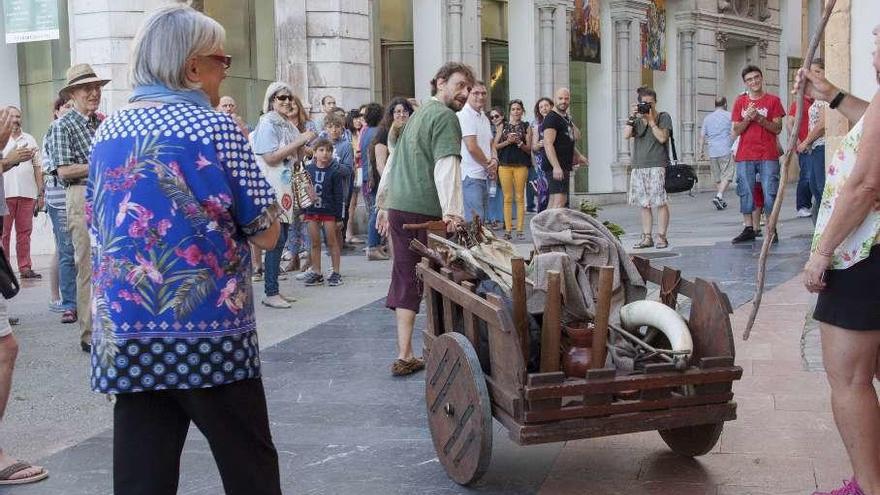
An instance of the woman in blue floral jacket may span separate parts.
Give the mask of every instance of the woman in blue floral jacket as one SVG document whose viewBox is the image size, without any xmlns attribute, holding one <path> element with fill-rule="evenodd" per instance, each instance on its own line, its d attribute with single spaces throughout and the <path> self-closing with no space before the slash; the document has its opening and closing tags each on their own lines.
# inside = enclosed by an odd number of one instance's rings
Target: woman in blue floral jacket
<svg viewBox="0 0 880 495">
<path fill-rule="evenodd" d="M 191 420 L 207 438 L 216 458 L 226 493 L 281 494 L 277 457 L 270 435 L 262 380 L 252 292 L 249 241 L 264 249 L 274 247 L 279 234 L 275 193 L 258 169 L 246 138 L 231 117 L 212 110 L 219 100 L 219 87 L 232 60 L 223 50 L 225 34 L 219 23 L 188 7 L 179 5 L 158 9 L 145 21 L 132 45 L 131 81 L 134 91 L 129 105 L 112 115 L 98 129 L 92 154 L 86 205 L 93 242 L 93 302 L 92 389 L 117 396 L 114 413 L 114 488 L 116 494 L 176 494 L 180 455 Z"/>
</svg>

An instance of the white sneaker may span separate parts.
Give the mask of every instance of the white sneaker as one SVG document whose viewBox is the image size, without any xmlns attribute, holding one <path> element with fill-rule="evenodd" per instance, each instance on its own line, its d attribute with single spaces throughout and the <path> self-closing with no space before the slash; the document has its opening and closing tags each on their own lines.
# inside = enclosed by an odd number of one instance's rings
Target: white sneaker
<svg viewBox="0 0 880 495">
<path fill-rule="evenodd" d="M 262 304 L 271 308 L 284 309 L 291 308 L 291 305 L 283 298 L 278 294 L 272 296 L 266 297 L 262 299 Z"/>
<path fill-rule="evenodd" d="M 797 211 L 796 215 L 799 219 L 800 218 L 812 217 L 812 213 L 811 209 L 807 208 L 802 208 L 798 210 Z"/>
<path fill-rule="evenodd" d="M 306 279 L 306 278 L 310 276 L 309 274 L 314 272 L 310 269 L 307 270 L 302 272 L 296 275 L 295 274 L 295 279 L 299 281 L 302 281 Z"/>
</svg>

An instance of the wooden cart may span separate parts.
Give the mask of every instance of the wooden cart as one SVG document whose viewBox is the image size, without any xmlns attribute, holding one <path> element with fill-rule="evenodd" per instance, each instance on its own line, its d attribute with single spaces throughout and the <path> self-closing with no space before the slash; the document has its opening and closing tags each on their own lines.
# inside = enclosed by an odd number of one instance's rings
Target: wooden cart
<svg viewBox="0 0 880 495">
<path fill-rule="evenodd" d="M 670 268 L 656 269 L 645 259 L 633 258 L 645 281 L 661 286 L 664 302 L 674 308 L 678 293 L 692 300 L 688 321 L 694 345 L 688 369 L 678 370 L 672 365 L 647 365 L 644 373 L 625 375 L 610 368 L 589 370 L 584 378 L 566 378 L 555 363 L 556 371 L 527 373 L 528 346 L 524 267 L 522 260 L 514 260 L 513 314 L 506 309 L 500 296 L 479 297 L 472 282 L 455 283 L 451 272 L 424 259 L 416 269 L 424 285 L 427 310 L 427 326 L 423 333 L 426 362 L 426 402 L 430 429 L 438 458 L 450 477 L 463 486 L 478 480 L 487 470 L 491 457 L 493 416 L 507 428 L 510 438 L 520 446 L 656 430 L 673 451 L 689 457 L 708 453 L 720 438 L 724 422 L 736 419 L 736 405 L 733 401 L 732 382 L 742 376 L 742 369 L 734 364 L 734 345 L 729 315 L 732 311 L 728 298 L 715 283 L 700 279 L 689 281 Z M 541 345 L 545 347 L 547 335 L 555 334 L 558 339 L 547 347 L 558 349 L 559 321 L 558 292 L 551 287 L 546 311 Z M 482 349 L 478 330 L 481 320 L 488 329 L 488 349 Z M 489 366 L 481 367 L 477 351 L 489 356 Z M 542 371 L 548 368 L 542 360 Z"/>
</svg>

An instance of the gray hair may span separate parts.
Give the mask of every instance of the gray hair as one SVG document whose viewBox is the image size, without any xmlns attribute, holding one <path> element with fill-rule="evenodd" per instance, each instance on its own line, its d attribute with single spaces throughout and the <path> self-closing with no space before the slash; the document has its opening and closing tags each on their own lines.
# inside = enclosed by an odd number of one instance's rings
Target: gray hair
<svg viewBox="0 0 880 495">
<path fill-rule="evenodd" d="M 225 30 L 218 22 L 186 5 L 176 4 L 159 8 L 152 13 L 139 28 L 132 45 L 129 78 L 132 87 L 154 84 L 162 84 L 174 90 L 197 89 L 200 85 L 187 80 L 185 69 L 186 61 L 194 56 L 208 55 L 220 49 L 225 41 Z"/>
</svg>

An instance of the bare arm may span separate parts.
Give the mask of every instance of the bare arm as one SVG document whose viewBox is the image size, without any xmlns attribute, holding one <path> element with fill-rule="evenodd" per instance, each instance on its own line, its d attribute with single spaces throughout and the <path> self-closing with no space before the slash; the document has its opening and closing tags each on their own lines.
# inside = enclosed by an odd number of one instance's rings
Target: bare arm
<svg viewBox="0 0 880 495">
<path fill-rule="evenodd" d="M 555 141 L 557 133 L 555 129 L 549 128 L 544 130 L 544 147 L 546 156 L 551 165 L 554 169 L 561 169 L 561 166 L 559 162 L 555 148 Z"/>
<path fill-rule="evenodd" d="M 387 145 L 376 143 L 374 149 L 376 160 L 376 165 L 379 175 L 382 176 L 387 160 L 389 153 Z"/>
<path fill-rule="evenodd" d="M 59 165 L 57 169 L 58 175 L 61 179 L 67 182 L 73 182 L 88 177 L 89 169 L 88 164 L 67 164 L 63 165 Z"/>
<path fill-rule="evenodd" d="M 650 122 L 649 125 L 652 133 L 659 143 L 660 141 L 661 145 L 666 143 L 669 137 L 669 131 L 666 129 L 660 128 L 658 124 L 654 122 Z"/>
<path fill-rule="evenodd" d="M 774 134 L 778 135 L 782 130 L 782 118 L 780 117 L 771 120 L 764 117 L 759 114 L 755 121 L 759 125 Z"/>
<path fill-rule="evenodd" d="M 732 134 L 734 138 L 740 136 L 748 127 L 752 121 L 747 119 L 745 119 L 739 122 L 734 122 L 732 126 Z"/>
<path fill-rule="evenodd" d="M 477 163 L 481 164 L 485 168 L 489 169 L 491 157 L 487 157 L 479 146 L 475 135 L 471 135 L 469 136 L 464 136 L 463 140 L 468 151 Z"/>
<path fill-rule="evenodd" d="M 300 135 L 290 143 L 275 150 L 261 155 L 264 161 L 271 166 L 276 166 L 282 163 L 287 158 L 291 156 L 295 156 L 299 149 L 314 138 L 315 136 L 314 132 L 308 131 Z"/>
<path fill-rule="evenodd" d="M 493 144 L 496 150 L 501 149 L 511 144 L 511 142 L 506 139 L 502 139 L 503 126 L 499 127 L 496 127 L 496 131 L 495 136 L 493 139 Z"/>
<path fill-rule="evenodd" d="M 537 127 L 536 125 L 529 134 L 532 135 L 532 141 L 531 143 L 532 147 L 532 151 L 536 153 L 543 149 L 543 142 Z"/>
</svg>

